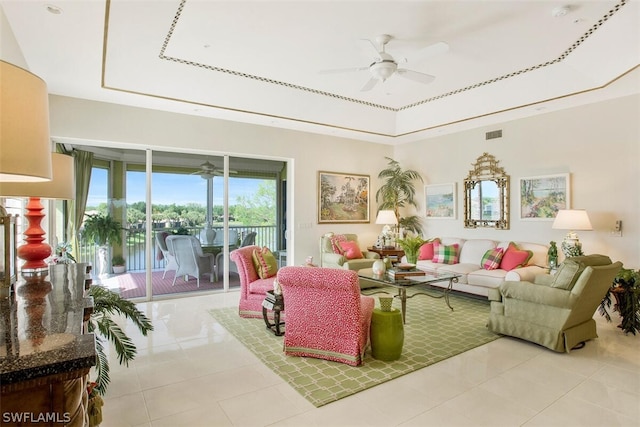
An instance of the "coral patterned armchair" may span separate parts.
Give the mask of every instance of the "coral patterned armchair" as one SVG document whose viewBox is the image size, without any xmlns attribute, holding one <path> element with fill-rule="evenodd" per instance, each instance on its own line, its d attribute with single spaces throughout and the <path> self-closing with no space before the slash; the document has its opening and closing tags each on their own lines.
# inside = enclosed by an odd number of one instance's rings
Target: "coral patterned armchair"
<svg viewBox="0 0 640 427">
<path fill-rule="evenodd" d="M 276 277 L 271 277 L 263 279 L 260 278 L 253 263 L 252 254 L 255 249 L 261 249 L 256 244 L 239 248 L 231 252 L 230 258 L 236 265 L 240 281 L 241 294 L 239 304 L 239 316 L 247 318 L 262 318 L 262 302 L 264 301 L 267 290 L 273 290 L 273 284 Z"/>
<path fill-rule="evenodd" d="M 277 277 L 282 289 L 287 314 L 284 343 L 284 350 L 287 355 L 319 358 L 343 363 L 354 366 L 362 364 L 368 341 L 372 313 L 374 306 L 374 298 L 361 295 L 357 272 L 352 270 L 300 267 L 289 266 L 279 269 Z"/>
</svg>

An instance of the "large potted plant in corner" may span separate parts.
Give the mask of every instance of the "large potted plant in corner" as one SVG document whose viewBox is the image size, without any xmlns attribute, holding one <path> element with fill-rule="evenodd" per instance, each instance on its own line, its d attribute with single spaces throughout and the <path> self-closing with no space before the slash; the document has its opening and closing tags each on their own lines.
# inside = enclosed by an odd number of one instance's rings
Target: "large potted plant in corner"
<svg viewBox="0 0 640 427">
<path fill-rule="evenodd" d="M 108 246 L 116 244 L 120 245 L 122 242 L 122 231 L 124 230 L 120 222 L 116 220 L 110 215 L 100 214 L 88 215 L 84 222 L 83 229 L 83 237 L 88 241 L 94 242 L 99 248 L 99 259 L 100 263 L 98 275 L 104 275 L 107 271 L 107 263 L 109 251 Z"/>
<path fill-rule="evenodd" d="M 410 206 L 419 207 L 415 199 L 416 195 L 415 181 L 423 182 L 422 178 L 418 172 L 414 170 L 403 170 L 398 162 L 392 158 L 385 157 L 388 161 L 388 167 L 379 172 L 378 178 L 385 180 L 376 193 L 376 200 L 379 210 L 393 210 L 398 218 L 399 227 L 412 231 L 418 234 L 422 234 L 422 227 L 420 218 L 416 215 L 400 217 L 400 209 Z"/>
<path fill-rule="evenodd" d="M 636 332 L 640 332 L 640 270 L 627 269 L 622 268 L 616 276 L 610 289 L 601 302 L 599 309 L 600 314 L 605 317 L 607 321 L 611 321 L 611 317 L 608 311 L 612 304 L 611 296 L 615 297 L 614 311 L 618 311 L 622 320 L 619 326 L 626 334 L 631 333 L 636 336 Z"/>
<path fill-rule="evenodd" d="M 117 294 L 99 285 L 92 285 L 89 290 L 89 294 L 93 299 L 93 312 L 88 321 L 88 332 L 96 334 L 96 345 L 97 361 L 95 369 L 96 375 L 95 381 L 91 382 L 88 389 L 89 395 L 89 405 L 88 410 L 91 426 L 99 425 L 102 417 L 101 410 L 103 403 L 101 397 L 105 393 L 110 382 L 109 360 L 104 347 L 104 338 L 112 343 L 120 364 L 127 366 L 135 357 L 137 353 L 136 346 L 130 338 L 113 319 L 112 315 L 120 315 L 130 320 L 145 337 L 149 331 L 154 330 L 150 319 L 136 307 L 134 303 L 121 297 Z"/>
</svg>

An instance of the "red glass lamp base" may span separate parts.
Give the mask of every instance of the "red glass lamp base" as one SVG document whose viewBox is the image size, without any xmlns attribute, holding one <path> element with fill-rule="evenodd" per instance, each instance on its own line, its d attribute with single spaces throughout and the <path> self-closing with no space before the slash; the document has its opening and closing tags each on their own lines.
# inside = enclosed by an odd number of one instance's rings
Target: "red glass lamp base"
<svg viewBox="0 0 640 427">
<path fill-rule="evenodd" d="M 17 249 L 17 256 L 25 262 L 20 269 L 24 272 L 29 272 L 47 270 L 48 266 L 44 260 L 48 258 L 52 252 L 51 248 L 48 244 L 44 243 L 44 237 L 45 233 L 40 224 L 45 215 L 42 212 L 44 208 L 41 203 L 39 198 L 31 197 L 26 207 L 26 217 L 29 225 L 24 234 L 26 243 Z"/>
</svg>

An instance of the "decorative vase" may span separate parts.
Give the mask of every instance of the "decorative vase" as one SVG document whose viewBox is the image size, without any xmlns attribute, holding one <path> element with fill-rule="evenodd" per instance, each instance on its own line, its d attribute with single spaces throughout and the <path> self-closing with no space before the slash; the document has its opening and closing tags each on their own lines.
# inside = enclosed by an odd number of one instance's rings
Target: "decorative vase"
<svg viewBox="0 0 640 427">
<path fill-rule="evenodd" d="M 377 275 L 381 275 L 385 273 L 386 269 L 386 267 L 384 261 L 379 259 L 374 262 L 372 267 L 373 273 Z"/>
</svg>

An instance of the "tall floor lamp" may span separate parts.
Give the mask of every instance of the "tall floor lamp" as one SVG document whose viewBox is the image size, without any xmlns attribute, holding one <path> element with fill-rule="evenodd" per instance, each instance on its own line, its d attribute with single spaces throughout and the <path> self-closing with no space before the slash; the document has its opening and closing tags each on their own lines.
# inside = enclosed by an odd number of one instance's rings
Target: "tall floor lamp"
<svg viewBox="0 0 640 427">
<path fill-rule="evenodd" d="M 29 197 L 25 216 L 28 222 L 28 227 L 24 234 L 26 243 L 17 249 L 17 256 L 25 261 L 21 269 L 22 273 L 39 274 L 48 273 L 48 267 L 45 261 L 52 253 L 51 247 L 44 240 L 45 233 L 41 226 L 41 222 L 44 217 L 42 212 L 44 208 L 41 202 L 41 198 L 50 199 L 75 199 L 75 183 L 74 162 L 71 156 L 55 153 L 51 153 L 53 168 L 53 180 L 46 182 L 0 182 L 0 196 L 7 197 Z"/>
</svg>

